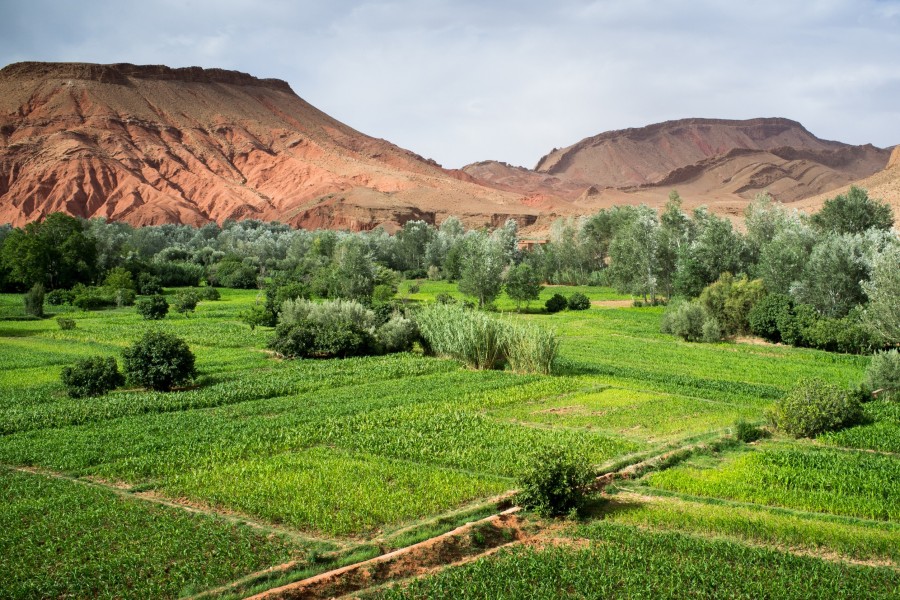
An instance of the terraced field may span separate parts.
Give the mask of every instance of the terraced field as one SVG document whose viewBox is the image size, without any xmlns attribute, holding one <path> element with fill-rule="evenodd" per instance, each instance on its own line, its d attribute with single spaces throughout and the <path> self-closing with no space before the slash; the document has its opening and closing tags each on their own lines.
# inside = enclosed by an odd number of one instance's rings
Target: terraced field
<svg viewBox="0 0 900 600">
<path fill-rule="evenodd" d="M 61 369 L 81 356 L 117 355 L 149 326 L 131 309 L 69 314 L 78 327 L 62 332 L 53 319 L 17 321 L 20 296 L 0 296 L 0 377 L 0 504 L 0 587 L 7 597 L 182 597 L 213 589 L 211 596 L 235 597 L 261 591 L 438 535 L 466 521 L 497 512 L 529 454 L 540 448 L 563 447 L 586 457 L 602 472 L 687 446 L 697 448 L 687 460 L 611 486 L 586 522 L 560 525 L 533 519 L 508 549 L 412 583 L 365 592 L 393 597 L 524 597 L 553 597 L 553 590 L 567 589 L 572 597 L 795 597 L 890 597 L 898 586 L 900 422 L 895 406 L 881 401 L 868 404 L 869 423 L 804 444 L 776 438 L 750 446 L 733 443 L 703 446 L 727 438 L 736 419 L 761 422 L 764 408 L 802 377 L 816 376 L 845 387 L 861 380 L 868 359 L 770 345 L 685 343 L 658 332 L 661 309 L 596 306 L 588 311 L 507 316 L 555 328 L 562 341 L 557 375 L 545 376 L 470 371 L 455 362 L 410 354 L 339 360 L 278 361 L 264 350 L 271 330 L 243 326 L 237 314 L 256 300 L 256 292 L 222 290 L 222 301 L 201 302 L 195 315 L 168 317 L 156 326 L 184 337 L 195 353 L 200 376 L 193 388 L 162 393 L 125 388 L 98 399 L 69 400 L 58 381 Z M 422 282 L 418 293 L 399 293 L 413 303 L 456 291 L 446 283 Z M 608 288 L 581 288 L 595 301 L 622 300 Z M 533 308 L 558 290 L 566 296 L 577 288 L 548 288 Z M 511 312 L 513 303 L 501 297 L 498 308 Z"/>
</svg>

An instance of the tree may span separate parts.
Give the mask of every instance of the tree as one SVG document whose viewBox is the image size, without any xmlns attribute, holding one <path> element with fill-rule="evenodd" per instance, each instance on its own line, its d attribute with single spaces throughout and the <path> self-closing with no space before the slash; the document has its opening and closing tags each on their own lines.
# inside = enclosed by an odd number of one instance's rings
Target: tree
<svg viewBox="0 0 900 600">
<path fill-rule="evenodd" d="M 150 297 L 139 300 L 136 305 L 137 312 L 146 320 L 159 320 L 165 317 L 169 309 L 169 305 L 164 296 L 157 294 Z"/>
<path fill-rule="evenodd" d="M 793 283 L 801 278 L 817 238 L 816 232 L 809 226 L 797 220 L 786 225 L 767 242 L 761 246 L 754 271 L 757 277 L 763 279 L 766 289 L 771 293 L 788 294 Z"/>
<path fill-rule="evenodd" d="M 811 221 L 820 231 L 841 234 L 851 234 L 862 233 L 872 228 L 889 232 L 894 222 L 890 205 L 878 200 L 870 199 L 866 190 L 852 185 L 846 195 L 839 195 L 832 199 L 826 200 L 821 210 L 812 217 Z"/>
<path fill-rule="evenodd" d="M 194 311 L 199 301 L 199 296 L 192 290 L 181 290 L 174 296 L 174 306 L 177 312 L 187 315 L 187 313 Z"/>
<path fill-rule="evenodd" d="M 476 232 L 470 232 L 465 239 L 465 244 L 461 259 L 460 280 L 458 286 L 461 293 L 477 298 L 479 308 L 483 307 L 494 300 L 500 292 L 502 285 L 502 273 L 507 264 L 503 250 L 487 234 Z"/>
<path fill-rule="evenodd" d="M 375 266 L 364 243 L 357 238 L 349 237 L 341 241 L 334 253 L 334 261 L 329 293 L 330 297 L 354 300 L 366 303 L 371 300 L 375 282 L 376 273 Z"/>
<path fill-rule="evenodd" d="M 45 293 L 44 286 L 40 283 L 35 283 L 28 292 L 24 295 L 24 302 L 25 314 L 36 317 L 44 317 L 44 309 Z"/>
<path fill-rule="evenodd" d="M 188 382 L 196 376 L 195 359 L 186 342 L 176 336 L 160 331 L 148 331 L 136 343 L 123 351 L 125 377 L 131 384 L 159 391 L 169 391 L 175 386 Z"/>
<path fill-rule="evenodd" d="M 803 437 L 810 438 L 824 432 L 836 430 L 857 423 L 862 416 L 862 409 L 858 396 L 845 392 L 836 386 L 817 379 L 806 379 L 800 381 L 797 386 L 771 408 L 768 413 L 768 418 L 772 425 L 797 438 Z"/>
<path fill-rule="evenodd" d="M 538 299 L 542 288 L 541 282 L 537 271 L 528 263 L 522 263 L 511 268 L 507 273 L 505 283 L 506 292 L 509 297 L 516 302 L 517 311 L 519 311 L 523 302 L 528 307 L 531 301 Z"/>
<path fill-rule="evenodd" d="M 900 284 L 900 245 L 894 244 L 876 256 L 873 262 L 871 280 L 863 285 L 863 290 L 868 296 L 869 302 L 865 309 L 865 322 L 868 328 L 875 332 L 888 342 L 896 344 L 900 343 Z"/>
<path fill-rule="evenodd" d="M 861 283 L 869 279 L 868 251 L 866 240 L 860 235 L 843 234 L 829 236 L 814 247 L 800 279 L 791 286 L 791 294 L 795 301 L 813 306 L 820 314 L 828 317 L 839 318 L 845 316 L 853 307 L 866 301 L 866 296 Z"/>
<path fill-rule="evenodd" d="M 698 296 L 702 289 L 714 281 L 724 272 L 738 273 L 743 271 L 742 265 L 743 243 L 741 239 L 734 231 L 730 222 L 701 211 L 695 211 L 694 222 L 698 232 L 692 243 L 682 248 L 678 258 L 678 267 L 674 284 L 675 293 L 690 298 Z"/>
<path fill-rule="evenodd" d="M 96 272 L 96 241 L 84 234 L 82 222 L 62 213 L 52 213 L 45 221 L 29 223 L 22 229 L 14 229 L 5 240 L 0 258 L 9 271 L 9 278 L 28 286 L 41 282 L 49 289 L 68 288 L 79 282 L 89 283 Z"/>
<path fill-rule="evenodd" d="M 646 302 L 655 303 L 658 290 L 659 269 L 659 224 L 655 213 L 646 206 L 642 206 L 636 218 L 617 231 L 609 249 L 610 263 L 609 271 L 610 279 L 619 291 L 643 297 Z"/>
<path fill-rule="evenodd" d="M 565 515 L 582 507 L 588 487 L 595 477 L 588 462 L 559 449 L 546 449 L 537 452 L 529 458 L 527 465 L 519 477 L 517 501 L 524 508 L 533 510 L 543 516 L 554 516 Z"/>
</svg>

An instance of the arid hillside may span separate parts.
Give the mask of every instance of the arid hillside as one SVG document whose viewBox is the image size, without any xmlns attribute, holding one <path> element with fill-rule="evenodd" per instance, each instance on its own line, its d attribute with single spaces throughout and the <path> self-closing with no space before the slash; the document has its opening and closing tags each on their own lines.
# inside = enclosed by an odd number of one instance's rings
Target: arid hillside
<svg viewBox="0 0 900 600">
<path fill-rule="evenodd" d="M 870 145 L 854 146 L 817 138 L 798 123 L 787 119 L 773 118 L 738 121 L 703 119 L 688 119 L 605 133 L 585 139 L 567 148 L 555 149 L 540 160 L 533 171 L 490 161 L 469 165 L 462 170 L 477 180 L 502 190 L 561 197 L 573 201 L 578 208 L 601 207 L 620 203 L 662 205 L 672 189 L 677 189 L 689 207 L 705 204 L 717 213 L 738 217 L 749 199 L 766 190 L 779 201 L 789 203 L 820 195 L 880 172 L 888 162 L 891 152 Z M 816 204 L 805 203 L 807 207 L 815 208 Z"/>
<path fill-rule="evenodd" d="M 521 203 L 521 195 L 474 184 L 467 175 L 442 169 L 437 164 L 382 140 L 371 138 L 337 121 L 298 97 L 285 82 L 225 70 L 156 66 L 31 63 L 17 63 L 0 70 L 0 222 L 22 225 L 57 210 L 84 217 L 101 216 L 134 224 L 192 223 L 248 218 L 285 221 L 297 226 L 367 229 L 382 225 L 390 229 L 414 217 L 434 222 L 452 213 L 472 225 L 497 224 L 512 216 L 528 226 L 548 211 Z"/>
</svg>

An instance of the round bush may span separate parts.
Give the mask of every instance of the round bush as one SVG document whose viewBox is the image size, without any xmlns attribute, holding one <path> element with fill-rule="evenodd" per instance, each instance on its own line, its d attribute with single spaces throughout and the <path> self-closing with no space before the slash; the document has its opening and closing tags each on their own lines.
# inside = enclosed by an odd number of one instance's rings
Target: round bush
<svg viewBox="0 0 900 600">
<path fill-rule="evenodd" d="M 545 302 L 545 308 L 548 313 L 557 313 L 567 308 L 568 302 L 566 298 L 560 294 L 556 293 Z"/>
<path fill-rule="evenodd" d="M 194 311 L 199 301 L 199 296 L 192 290 L 181 290 L 175 295 L 174 302 L 174 306 L 177 312 L 184 314 Z"/>
<path fill-rule="evenodd" d="M 588 464 L 559 449 L 548 449 L 533 454 L 518 480 L 519 490 L 517 501 L 523 508 L 530 509 L 544 516 L 564 515 L 582 507 L 588 485 L 592 483 L 594 475 Z"/>
<path fill-rule="evenodd" d="M 149 273 L 143 272 L 139 274 L 137 281 L 137 288 L 139 294 L 146 295 L 153 295 L 162 294 L 161 279 L 158 277 Z"/>
<path fill-rule="evenodd" d="M 71 398 L 79 398 L 104 395 L 109 391 L 123 384 L 124 380 L 114 357 L 95 356 L 77 361 L 73 366 L 63 368 L 61 375 L 61 380 Z"/>
<path fill-rule="evenodd" d="M 185 341 L 171 334 L 159 331 L 150 331 L 123 352 L 125 377 L 131 384 L 159 391 L 168 391 L 174 386 L 188 382 L 196 376 L 195 358 Z"/>
<path fill-rule="evenodd" d="M 402 316 L 400 313 L 394 313 L 391 318 L 377 329 L 375 334 L 376 340 L 379 350 L 383 353 L 405 352 L 411 350 L 419 335 L 418 329 L 415 322 Z"/>
<path fill-rule="evenodd" d="M 57 317 L 56 321 L 58 325 L 61 330 L 72 330 L 76 328 L 76 322 L 74 319 L 63 317 Z"/>
<path fill-rule="evenodd" d="M 198 288 L 197 293 L 200 299 L 210 301 L 217 301 L 221 299 L 221 295 L 218 289 L 214 287 L 210 286 Z"/>
<path fill-rule="evenodd" d="M 51 305 L 57 306 L 71 303 L 74 299 L 74 295 L 70 290 L 56 289 L 47 293 L 45 298 L 47 303 Z"/>
<path fill-rule="evenodd" d="M 158 294 L 147 298 L 142 299 L 136 303 L 137 312 L 146 320 L 159 320 L 164 318 L 169 311 L 169 305 L 164 296 Z"/>
<path fill-rule="evenodd" d="M 778 325 L 779 321 L 786 322 L 792 310 L 792 302 L 789 296 L 782 294 L 769 294 L 759 301 L 748 313 L 748 319 L 751 333 L 774 343 L 780 342 L 782 338 Z"/>
<path fill-rule="evenodd" d="M 767 416 L 773 426 L 795 437 L 811 438 L 828 431 L 833 431 L 856 423 L 862 418 L 862 407 L 857 395 L 848 393 L 836 386 L 817 379 L 807 379 L 803 381 L 770 409 Z"/>
<path fill-rule="evenodd" d="M 568 306 L 569 310 L 577 310 L 577 311 L 590 309 L 591 301 L 584 293 L 576 292 L 569 297 L 568 302 Z"/>
</svg>

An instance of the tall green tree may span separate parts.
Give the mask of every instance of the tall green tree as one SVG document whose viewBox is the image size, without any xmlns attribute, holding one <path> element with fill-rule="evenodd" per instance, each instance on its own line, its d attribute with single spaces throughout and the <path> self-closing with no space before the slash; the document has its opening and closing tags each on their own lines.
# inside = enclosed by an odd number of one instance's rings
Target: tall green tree
<svg viewBox="0 0 900 600">
<path fill-rule="evenodd" d="M 500 292 L 502 285 L 502 275 L 507 263 L 504 249 L 486 234 L 482 232 L 470 232 L 465 239 L 460 262 L 461 266 L 458 287 L 462 293 L 474 297 L 477 301 L 480 308 L 494 300 Z"/>
<path fill-rule="evenodd" d="M 811 220 L 814 226 L 822 231 L 840 234 L 849 234 L 862 233 L 870 229 L 889 231 L 893 225 L 894 221 L 890 205 L 875 199 L 870 199 L 866 190 L 852 185 L 847 193 L 825 201 L 821 210 L 813 216 Z"/>
<path fill-rule="evenodd" d="M 42 222 L 31 222 L 22 229 L 15 229 L 6 238 L 2 251 L 2 261 L 8 270 L 10 279 L 29 286 L 41 282 L 49 289 L 68 288 L 79 282 L 90 283 L 96 273 L 97 248 L 94 239 L 85 235 L 82 221 L 62 213 L 53 213 Z"/>
<path fill-rule="evenodd" d="M 863 283 L 863 289 L 868 296 L 869 302 L 865 310 L 865 322 L 869 328 L 890 343 L 900 344 L 900 245 L 892 244 L 884 251 L 877 255 L 873 262 L 870 282 Z"/>
<path fill-rule="evenodd" d="M 521 309 L 521 304 L 524 302 L 527 308 L 531 301 L 537 300 L 540 294 L 542 287 L 539 272 L 526 262 L 524 262 L 509 269 L 506 276 L 505 283 L 505 289 L 509 297 L 516 302 L 517 311 Z"/>
<path fill-rule="evenodd" d="M 618 230 L 609 248 L 610 261 L 609 276 L 616 288 L 622 292 L 642 296 L 645 301 L 655 302 L 659 287 L 660 264 L 659 259 L 660 228 L 655 211 L 643 205 L 639 210 L 638 216 L 625 226 Z"/>
</svg>

